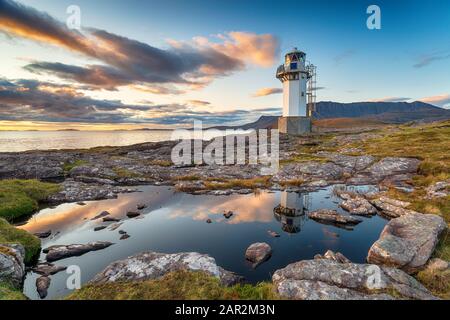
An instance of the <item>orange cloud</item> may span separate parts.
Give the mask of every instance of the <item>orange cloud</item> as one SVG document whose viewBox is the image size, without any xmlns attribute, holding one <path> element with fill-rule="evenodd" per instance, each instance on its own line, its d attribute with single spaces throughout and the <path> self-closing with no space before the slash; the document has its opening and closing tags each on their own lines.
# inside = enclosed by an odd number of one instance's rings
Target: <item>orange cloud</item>
<svg viewBox="0 0 450 320">
<path fill-rule="evenodd" d="M 269 95 L 282 93 L 284 91 L 280 88 L 262 88 L 257 91 L 257 92 L 253 94 L 253 97 L 260 97 L 267 96 Z"/>
<path fill-rule="evenodd" d="M 426 103 L 434 104 L 432 105 L 445 106 L 450 105 L 450 94 L 441 94 L 443 95 L 439 95 L 427 97 L 418 100 Z"/>
</svg>

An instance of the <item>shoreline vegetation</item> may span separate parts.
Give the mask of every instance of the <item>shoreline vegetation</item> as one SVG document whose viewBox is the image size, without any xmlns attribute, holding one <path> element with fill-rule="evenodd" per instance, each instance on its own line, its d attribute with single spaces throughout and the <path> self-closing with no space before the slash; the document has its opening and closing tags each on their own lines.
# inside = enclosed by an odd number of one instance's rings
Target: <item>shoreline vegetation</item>
<svg viewBox="0 0 450 320">
<path fill-rule="evenodd" d="M 417 172 L 403 180 L 401 188 L 396 181 L 383 181 L 383 190 L 388 197 L 410 203 L 407 208 L 421 213 L 438 215 L 444 218 L 447 226 L 432 257 L 450 261 L 450 239 L 448 229 L 450 221 L 450 185 L 445 185 L 440 191 L 445 196 L 433 196 L 433 187 L 440 183 L 448 183 L 450 179 L 450 120 L 421 125 L 411 124 L 386 126 L 369 130 L 324 132 L 306 137 L 295 138 L 295 143 L 290 140 L 279 148 L 288 148 L 280 162 L 282 167 L 306 163 L 328 164 L 336 162 L 335 153 L 351 157 L 370 156 L 378 161 L 390 157 L 414 158 L 420 160 Z M 202 273 L 184 272 L 167 273 L 162 279 L 140 282 L 126 282 L 102 284 L 89 284 L 70 295 L 66 299 L 275 299 L 279 297 L 275 294 L 271 283 L 263 283 L 256 285 L 239 285 L 223 288 L 216 279 Z M 144 152 L 132 160 L 156 167 L 149 171 L 136 170 L 125 156 L 141 150 L 138 145 L 126 147 L 105 147 L 86 150 L 69 151 L 76 155 L 58 162 L 59 167 L 53 169 L 66 179 L 76 177 L 86 183 L 90 182 L 113 181 L 118 185 L 151 184 L 161 180 L 154 177 L 156 171 L 164 169 L 170 170 L 172 164 L 165 158 L 154 158 Z M 20 243 L 25 247 L 25 264 L 32 265 L 41 250 L 40 241 L 37 237 L 14 227 L 11 223 L 29 216 L 38 210 L 39 206 L 65 189 L 63 183 L 52 183 L 37 179 L 22 179 L 19 173 L 17 178 L 6 178 L 0 181 L 0 244 Z M 275 177 L 262 177 L 243 173 L 237 178 L 232 175 L 218 176 L 214 174 L 203 175 L 203 170 L 194 168 L 173 176 L 169 176 L 164 183 L 175 185 L 179 191 L 194 192 L 228 191 L 232 189 L 248 189 L 252 192 L 277 185 L 283 188 L 299 188 L 311 182 L 307 179 L 283 176 Z M 425 269 L 415 274 L 416 278 L 437 297 L 450 300 L 450 270 L 435 270 Z M 105 170 L 95 177 L 89 176 L 89 169 L 92 163 L 102 157 L 109 157 L 115 166 Z M 5 282 L 0 284 L 0 299 L 24 299 L 23 294 Z M 356 177 L 345 171 L 341 178 L 346 182 Z M 159 147 L 165 143 L 154 143 Z M 49 151 L 40 154 L 53 154 Z"/>
</svg>

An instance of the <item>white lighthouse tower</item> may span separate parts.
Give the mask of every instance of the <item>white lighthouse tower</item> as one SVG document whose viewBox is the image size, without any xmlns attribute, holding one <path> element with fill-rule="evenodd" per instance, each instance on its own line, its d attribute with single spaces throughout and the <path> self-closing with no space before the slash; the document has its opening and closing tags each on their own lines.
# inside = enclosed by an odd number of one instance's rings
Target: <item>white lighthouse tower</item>
<svg viewBox="0 0 450 320">
<path fill-rule="evenodd" d="M 297 135 L 311 132 L 311 113 L 313 109 L 312 99 L 315 95 L 313 86 L 308 88 L 308 81 L 316 75 L 314 74 L 315 67 L 311 65 L 306 66 L 306 54 L 296 48 L 286 54 L 284 64 L 280 65 L 277 70 L 276 76 L 283 84 L 283 115 L 279 119 L 278 128 L 280 132 Z"/>
</svg>

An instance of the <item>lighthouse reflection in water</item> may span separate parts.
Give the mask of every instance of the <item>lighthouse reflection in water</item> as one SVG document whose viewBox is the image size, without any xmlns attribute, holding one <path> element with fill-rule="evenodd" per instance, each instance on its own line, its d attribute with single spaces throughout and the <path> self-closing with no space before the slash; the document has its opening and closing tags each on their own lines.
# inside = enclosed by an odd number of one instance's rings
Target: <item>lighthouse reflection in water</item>
<svg viewBox="0 0 450 320">
<path fill-rule="evenodd" d="M 276 220 L 280 222 L 282 226 L 282 230 L 288 233 L 296 233 L 300 232 L 306 220 L 306 212 L 308 211 L 308 207 L 309 199 L 307 195 L 295 192 L 291 192 L 283 191 L 280 198 L 280 204 L 274 208 L 274 215 Z"/>
</svg>

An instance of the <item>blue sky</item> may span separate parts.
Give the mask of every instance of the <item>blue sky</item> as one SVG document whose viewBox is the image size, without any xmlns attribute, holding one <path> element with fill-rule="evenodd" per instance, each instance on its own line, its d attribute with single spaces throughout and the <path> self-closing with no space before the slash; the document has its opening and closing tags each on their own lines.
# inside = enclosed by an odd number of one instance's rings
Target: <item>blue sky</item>
<svg viewBox="0 0 450 320">
<path fill-rule="evenodd" d="M 194 45 L 192 39 L 196 37 L 206 38 L 209 46 L 223 42 L 223 35 L 227 36 L 231 32 L 240 32 L 256 35 L 271 35 L 277 42 L 277 50 L 270 65 L 266 63 L 255 63 L 250 56 L 240 55 L 239 60 L 244 66 L 231 68 L 213 76 L 201 88 L 189 89 L 177 94 L 154 94 L 147 92 L 137 92 L 124 85 L 115 90 L 83 90 L 83 94 L 95 99 L 108 99 L 134 105 L 147 101 L 157 105 L 184 104 L 188 101 L 203 101 L 209 104 L 198 105 L 196 111 L 230 113 L 234 110 L 270 110 L 281 106 L 281 94 L 255 97 L 254 93 L 263 88 L 277 88 L 281 85 L 274 75 L 277 64 L 281 63 L 283 53 L 295 46 L 307 53 L 307 58 L 318 67 L 318 86 L 325 88 L 318 91 L 318 99 L 346 102 L 376 100 L 403 101 L 423 100 L 441 106 L 450 106 L 450 2 L 445 0 L 419 1 L 367 1 L 363 0 L 331 1 L 204 1 L 198 0 L 180 1 L 123 1 L 23 0 L 19 2 L 46 13 L 62 22 L 67 18 L 66 7 L 76 3 L 81 9 L 82 32 L 91 27 L 141 42 L 160 49 L 170 48 L 172 41 Z M 9 63 L 0 65 L 0 74 L 10 80 L 18 79 L 59 80 L 54 76 L 31 73 L 23 68 L 27 61 L 50 61 L 79 66 L 94 63 L 91 55 L 87 57 L 45 42 L 24 38 L 10 32 L 8 36 L 1 37 L 2 47 L 0 58 Z M 367 6 L 377 4 L 381 10 L 381 30 L 369 30 L 366 26 Z"/>
</svg>

